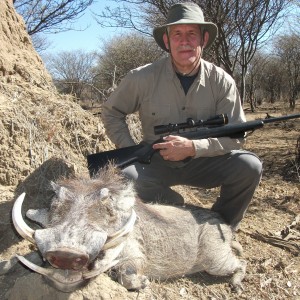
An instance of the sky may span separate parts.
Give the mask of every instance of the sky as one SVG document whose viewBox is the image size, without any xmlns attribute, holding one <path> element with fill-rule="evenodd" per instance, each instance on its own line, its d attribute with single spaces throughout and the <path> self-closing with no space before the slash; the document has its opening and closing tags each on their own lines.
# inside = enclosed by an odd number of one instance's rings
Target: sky
<svg viewBox="0 0 300 300">
<path fill-rule="evenodd" d="M 102 28 L 94 19 L 92 15 L 92 11 L 98 13 L 104 10 L 106 6 L 116 5 L 117 4 L 108 0 L 99 0 L 88 8 L 83 16 L 73 24 L 73 27 L 77 29 L 83 29 L 89 27 L 83 31 L 78 30 L 74 31 L 70 31 L 53 34 L 47 34 L 46 36 L 51 44 L 47 51 L 49 53 L 54 53 L 62 51 L 84 50 L 86 52 L 97 50 L 101 47 L 101 39 L 109 39 L 115 35 L 121 34 L 122 29 L 118 28 Z"/>
</svg>

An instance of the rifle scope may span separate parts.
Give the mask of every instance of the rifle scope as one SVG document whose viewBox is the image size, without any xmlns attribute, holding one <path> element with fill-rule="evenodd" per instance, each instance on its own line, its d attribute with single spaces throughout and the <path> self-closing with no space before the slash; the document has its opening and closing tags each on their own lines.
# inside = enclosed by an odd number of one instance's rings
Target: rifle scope
<svg viewBox="0 0 300 300">
<path fill-rule="evenodd" d="M 158 135 L 166 133 L 170 133 L 179 132 L 179 130 L 184 130 L 189 128 L 208 127 L 214 127 L 221 126 L 227 124 L 228 124 L 228 118 L 227 114 L 221 114 L 207 120 L 200 120 L 195 122 L 192 118 L 188 118 L 187 121 L 188 122 L 175 124 L 170 123 L 166 125 L 160 125 L 154 126 L 154 135 Z"/>
</svg>

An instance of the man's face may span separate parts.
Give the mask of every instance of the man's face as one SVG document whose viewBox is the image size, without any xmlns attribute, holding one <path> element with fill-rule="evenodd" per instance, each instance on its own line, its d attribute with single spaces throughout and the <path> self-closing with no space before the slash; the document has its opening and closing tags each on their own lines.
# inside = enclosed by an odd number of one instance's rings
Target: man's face
<svg viewBox="0 0 300 300">
<path fill-rule="evenodd" d="M 193 64 L 198 62 L 199 56 L 201 56 L 201 47 L 206 45 L 207 39 L 207 35 L 205 35 L 204 41 L 201 37 L 201 31 L 199 25 L 195 24 L 182 24 L 180 25 L 173 25 L 169 27 L 169 42 L 166 34 L 164 34 L 164 41 L 165 45 L 171 52 L 173 60 L 176 66 L 182 68 L 189 68 L 189 66 L 193 66 Z"/>
</svg>

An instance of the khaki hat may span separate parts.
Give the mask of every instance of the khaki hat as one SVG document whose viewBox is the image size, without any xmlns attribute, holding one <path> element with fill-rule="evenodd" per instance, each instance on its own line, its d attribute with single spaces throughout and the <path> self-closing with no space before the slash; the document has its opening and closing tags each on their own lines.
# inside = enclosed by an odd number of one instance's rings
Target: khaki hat
<svg viewBox="0 0 300 300">
<path fill-rule="evenodd" d="M 166 24 L 159 27 L 154 28 L 153 32 L 153 36 L 158 45 L 164 50 L 169 51 L 165 46 L 163 39 L 163 36 L 168 26 L 182 24 L 197 24 L 201 25 L 201 29 L 206 30 L 209 34 L 209 39 L 207 43 L 206 48 L 207 48 L 212 44 L 216 37 L 218 32 L 217 26 L 211 22 L 205 22 L 204 19 L 203 13 L 201 9 L 197 4 L 193 3 L 181 3 L 172 5 L 168 13 Z"/>
</svg>

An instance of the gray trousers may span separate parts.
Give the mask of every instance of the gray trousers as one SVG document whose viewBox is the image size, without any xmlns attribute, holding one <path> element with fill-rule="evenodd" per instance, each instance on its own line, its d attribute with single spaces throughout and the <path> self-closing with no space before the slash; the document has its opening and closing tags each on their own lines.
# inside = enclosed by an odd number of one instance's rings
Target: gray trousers
<svg viewBox="0 0 300 300">
<path fill-rule="evenodd" d="M 127 167 L 123 170 L 127 177 L 136 181 L 136 187 L 139 197 L 146 202 L 155 202 L 179 205 L 185 203 L 182 196 L 169 187 L 179 185 L 186 185 L 195 187 L 208 188 L 221 187 L 219 196 L 211 209 L 220 213 L 224 220 L 234 228 L 236 228 L 243 217 L 253 196 L 256 188 L 260 181 L 262 173 L 262 164 L 258 157 L 253 153 L 241 150 L 235 150 L 228 154 L 214 157 L 204 157 L 193 159 L 186 163 L 165 161 L 158 153 L 155 153 L 149 165 L 136 163 Z"/>
</svg>

